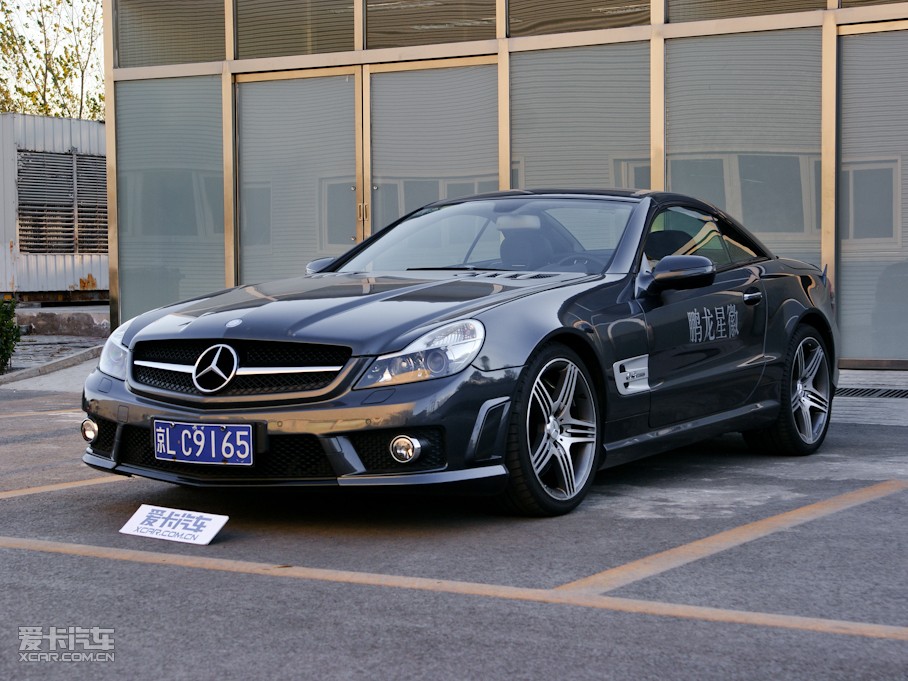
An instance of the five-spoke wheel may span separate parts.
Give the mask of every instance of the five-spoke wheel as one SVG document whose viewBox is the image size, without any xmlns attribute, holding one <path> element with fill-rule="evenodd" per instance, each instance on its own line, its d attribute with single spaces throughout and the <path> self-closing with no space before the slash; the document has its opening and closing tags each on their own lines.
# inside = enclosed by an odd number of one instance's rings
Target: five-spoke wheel
<svg viewBox="0 0 908 681">
<path fill-rule="evenodd" d="M 525 370 L 520 380 L 514 402 L 507 459 L 511 475 L 505 498 L 511 506 L 522 512 L 534 515 L 556 515 L 568 512 L 579 504 L 587 492 L 597 469 L 601 445 L 599 435 L 599 411 L 592 381 L 581 359 L 569 348 L 553 343 L 542 348 Z"/>
<path fill-rule="evenodd" d="M 791 407 L 796 429 L 802 441 L 810 446 L 824 436 L 830 408 L 830 375 L 825 351 L 820 341 L 812 336 L 808 336 L 800 342 L 795 352 L 791 378 Z"/>
<path fill-rule="evenodd" d="M 767 453 L 800 456 L 811 454 L 822 444 L 828 428 L 833 391 L 832 375 L 825 343 L 817 331 L 809 326 L 800 326 L 791 339 L 780 391 L 781 410 L 775 422 L 766 429 L 744 433 L 748 443 L 755 450 Z"/>
</svg>

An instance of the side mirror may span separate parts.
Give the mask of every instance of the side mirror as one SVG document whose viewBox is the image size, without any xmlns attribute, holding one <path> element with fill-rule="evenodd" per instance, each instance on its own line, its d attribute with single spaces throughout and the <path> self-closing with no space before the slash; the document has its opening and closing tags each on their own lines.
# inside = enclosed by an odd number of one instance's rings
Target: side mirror
<svg viewBox="0 0 908 681">
<path fill-rule="evenodd" d="M 711 285 L 715 279 L 716 269 L 712 261 L 706 257 L 693 255 L 671 255 L 664 258 L 658 263 L 651 273 L 641 275 L 640 283 L 643 290 L 648 293 L 656 294 L 666 290 L 683 290 L 703 287 Z"/>
<path fill-rule="evenodd" d="M 334 262 L 335 258 L 331 257 L 325 257 L 310 262 L 306 265 L 305 272 L 307 275 L 321 272 Z"/>
</svg>

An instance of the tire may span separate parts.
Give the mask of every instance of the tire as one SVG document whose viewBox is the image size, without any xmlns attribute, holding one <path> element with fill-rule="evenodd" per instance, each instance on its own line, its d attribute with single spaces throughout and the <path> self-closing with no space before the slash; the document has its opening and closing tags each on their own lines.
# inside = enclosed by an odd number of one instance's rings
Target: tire
<svg viewBox="0 0 908 681">
<path fill-rule="evenodd" d="M 553 342 L 537 351 L 519 379 L 512 406 L 506 455 L 509 478 L 502 500 L 508 510 L 531 516 L 555 516 L 567 513 L 579 505 L 587 494 L 597 471 L 601 453 L 600 411 L 590 374 L 579 356 L 568 347 Z"/>
<path fill-rule="evenodd" d="M 819 333 L 811 326 L 802 326 L 797 329 L 790 342 L 780 389 L 780 410 L 775 422 L 767 428 L 743 433 L 750 448 L 761 453 L 795 456 L 806 456 L 816 451 L 824 441 L 828 428 L 833 394 L 832 377 L 826 345 Z"/>
</svg>

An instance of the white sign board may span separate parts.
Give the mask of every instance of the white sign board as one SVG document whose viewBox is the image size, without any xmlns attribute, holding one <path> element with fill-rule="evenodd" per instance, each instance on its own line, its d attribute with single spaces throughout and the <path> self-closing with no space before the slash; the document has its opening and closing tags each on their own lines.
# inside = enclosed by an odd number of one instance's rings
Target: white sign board
<svg viewBox="0 0 908 681">
<path fill-rule="evenodd" d="M 227 516 L 187 511 L 143 504 L 121 529 L 120 533 L 202 545 L 208 545 L 230 518 Z"/>
</svg>

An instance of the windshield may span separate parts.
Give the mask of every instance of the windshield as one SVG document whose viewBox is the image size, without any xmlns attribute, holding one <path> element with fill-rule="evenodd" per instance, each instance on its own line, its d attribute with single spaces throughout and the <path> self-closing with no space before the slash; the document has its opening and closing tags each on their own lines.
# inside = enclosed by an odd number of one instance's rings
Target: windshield
<svg viewBox="0 0 908 681">
<path fill-rule="evenodd" d="M 382 233 L 371 245 L 338 268 L 342 272 L 394 271 L 420 269 L 473 269 L 599 273 L 606 269 L 623 233 L 635 203 L 608 199 L 510 197 L 427 208 Z"/>
</svg>

